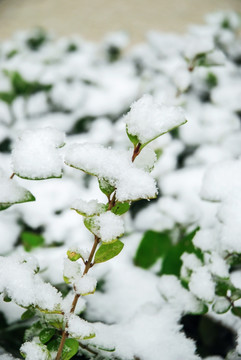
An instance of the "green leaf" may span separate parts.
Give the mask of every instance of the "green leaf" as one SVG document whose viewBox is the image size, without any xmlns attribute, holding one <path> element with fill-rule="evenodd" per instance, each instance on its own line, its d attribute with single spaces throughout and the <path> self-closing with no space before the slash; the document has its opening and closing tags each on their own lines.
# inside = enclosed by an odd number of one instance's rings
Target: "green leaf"
<svg viewBox="0 0 241 360">
<path fill-rule="evenodd" d="M 31 307 L 28 309 L 22 314 L 21 319 L 22 320 L 27 320 L 33 317 L 34 317 L 36 312 L 34 308 Z"/>
<path fill-rule="evenodd" d="M 84 223 L 87 229 L 94 234 L 95 234 L 98 229 L 97 225 L 95 223 L 95 217 L 89 216 L 91 217 L 87 217 L 84 219 Z"/>
<path fill-rule="evenodd" d="M 109 260 L 118 255 L 122 250 L 124 246 L 124 245 L 120 240 L 116 240 L 118 241 L 108 244 L 102 244 L 97 251 L 95 255 L 94 262 L 97 263 L 101 263 Z"/>
<path fill-rule="evenodd" d="M 231 310 L 232 313 L 236 316 L 241 317 L 241 307 L 233 307 Z"/>
<path fill-rule="evenodd" d="M 62 353 L 62 360 L 68 360 L 72 358 L 78 351 L 79 347 L 79 344 L 77 340 L 72 338 L 67 338 L 65 342 Z"/>
<path fill-rule="evenodd" d="M 80 254 L 77 252 L 68 250 L 67 253 L 67 257 L 68 255 L 69 260 L 74 261 L 76 261 L 80 258 L 82 258 L 81 254 Z"/>
<path fill-rule="evenodd" d="M 25 189 L 24 188 L 25 192 L 23 198 L 12 202 L 0 202 L 0 211 L 4 210 L 15 204 L 25 203 L 26 202 L 35 201 L 35 198 L 32 193 Z"/>
<path fill-rule="evenodd" d="M 213 311 L 218 314 L 222 314 L 227 312 L 231 307 L 231 304 L 229 300 L 224 297 L 220 297 L 222 298 L 217 299 L 214 303 L 212 307 Z"/>
<path fill-rule="evenodd" d="M 112 212 L 117 215 L 121 215 L 125 213 L 129 210 L 130 206 L 130 203 L 129 202 L 125 202 L 121 203 L 122 202 L 117 202 L 115 206 L 111 209 Z"/>
<path fill-rule="evenodd" d="M 58 351 L 59 346 L 61 341 L 61 336 L 56 337 L 58 338 L 52 339 L 52 340 L 48 342 L 47 347 L 47 349 L 51 352 Z"/>
<path fill-rule="evenodd" d="M 13 92 L 0 92 L 0 100 L 1 100 L 9 105 L 11 105 L 14 100 L 16 96 L 17 95 Z"/>
<path fill-rule="evenodd" d="M 241 290 L 237 288 L 233 285 L 229 279 L 222 279 L 218 277 L 216 277 L 215 280 L 216 284 L 215 291 L 216 295 L 225 297 L 227 296 L 227 292 L 230 291 L 231 293 L 230 297 L 232 301 L 235 301 L 241 298 Z"/>
<path fill-rule="evenodd" d="M 38 336 L 41 330 L 43 329 L 44 325 L 39 321 L 35 323 L 27 329 L 26 330 L 24 334 L 24 341 L 30 341 L 33 337 Z"/>
<path fill-rule="evenodd" d="M 194 315 L 203 315 L 207 313 L 208 313 L 209 309 L 207 305 L 206 304 L 202 302 L 200 308 L 201 309 L 195 312 L 197 313 L 193 314 L 195 313 L 191 313 Z"/>
<path fill-rule="evenodd" d="M 44 239 L 41 235 L 33 233 L 34 232 L 26 232 L 22 232 L 21 235 L 20 234 L 21 240 L 26 251 L 28 251 L 28 252 L 35 248 L 42 246 L 44 243 Z"/>
<path fill-rule="evenodd" d="M 177 244 L 171 246 L 163 260 L 162 267 L 160 273 L 160 275 L 165 274 L 172 274 L 178 276 L 180 275 L 180 271 L 182 264 L 181 257 L 184 252 L 190 253 L 194 253 L 201 260 L 203 260 L 203 256 L 200 250 L 195 248 L 192 242 L 192 240 L 199 228 L 196 228 L 196 229 L 186 235 L 182 236 L 180 240 L 179 240 Z"/>
<path fill-rule="evenodd" d="M 11 302 L 12 301 L 11 297 L 9 297 L 6 293 L 3 298 L 3 301 L 6 302 Z"/>
<path fill-rule="evenodd" d="M 134 145 L 135 147 L 139 142 L 140 144 L 140 141 L 137 136 L 138 135 L 133 135 L 128 132 L 128 128 L 126 125 L 126 131 L 127 135 L 130 140 Z"/>
<path fill-rule="evenodd" d="M 115 187 L 110 184 L 106 179 L 102 178 L 98 178 L 99 186 L 100 190 L 107 196 L 109 196 L 114 192 L 115 188 Z"/>
<path fill-rule="evenodd" d="M 40 332 L 39 337 L 40 341 L 44 344 L 48 342 L 54 335 L 56 331 L 55 329 L 51 328 L 46 328 L 44 329 Z"/>
<path fill-rule="evenodd" d="M 167 252 L 172 246 L 171 240 L 169 232 L 163 232 L 161 233 L 150 230 L 145 233 L 137 250 L 134 261 L 135 265 L 139 266 L 145 269 L 147 269 L 154 265 L 156 261 L 160 258 L 165 256 Z"/>
</svg>

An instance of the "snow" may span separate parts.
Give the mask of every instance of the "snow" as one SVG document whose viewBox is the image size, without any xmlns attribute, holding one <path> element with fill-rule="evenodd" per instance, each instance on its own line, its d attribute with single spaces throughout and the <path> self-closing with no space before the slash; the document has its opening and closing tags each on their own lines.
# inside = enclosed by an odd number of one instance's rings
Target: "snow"
<svg viewBox="0 0 241 360">
<path fill-rule="evenodd" d="M 207 53 L 213 50 L 214 48 L 214 43 L 212 39 L 208 37 L 201 37 L 203 38 L 192 36 L 193 37 L 189 37 L 191 36 L 187 37 L 186 42 L 184 48 L 184 56 L 188 59 L 193 59 L 197 56 L 201 54 Z"/>
<path fill-rule="evenodd" d="M 31 258 L 29 259 L 18 257 L 11 257 L 0 257 L 0 292 L 6 293 L 10 298 L 19 305 L 25 307 L 32 305 L 39 307 L 41 309 L 52 311 L 58 309 L 62 300 L 60 293 L 49 283 L 44 283 L 40 276 L 34 272 L 37 270 L 31 266 Z"/>
<path fill-rule="evenodd" d="M 198 313 L 202 311 L 203 307 L 202 303 L 190 292 L 184 288 L 182 286 L 178 278 L 173 275 L 163 275 L 160 279 L 158 284 L 158 288 L 160 292 L 162 297 L 170 304 L 175 308 L 185 313 Z"/>
<path fill-rule="evenodd" d="M 74 283 L 81 275 L 81 268 L 79 263 L 75 261 L 76 262 L 74 262 L 68 259 L 70 258 L 65 258 L 64 261 L 64 270 L 63 275 L 66 280 L 70 283 Z"/>
<path fill-rule="evenodd" d="M 100 213 L 105 211 L 105 204 L 98 203 L 98 201 L 96 200 L 85 201 L 80 199 L 76 200 L 75 200 L 71 206 L 71 208 L 75 210 L 79 213 L 85 216 L 91 216 L 96 214 L 100 214 Z"/>
<path fill-rule="evenodd" d="M 203 251 L 211 251 L 217 248 L 218 245 L 216 231 L 213 229 L 201 229 L 203 230 L 199 230 L 195 235 L 193 239 L 193 243 L 195 246 Z"/>
<path fill-rule="evenodd" d="M 114 354 L 117 357 L 128 359 L 134 356 L 142 358 L 146 360 L 160 360 L 160 353 L 164 360 L 177 360 L 177 354 L 176 350 L 178 347 L 178 353 L 182 355 L 186 360 L 198 360 L 199 358 L 195 353 L 195 347 L 192 340 L 185 338 L 184 334 L 179 331 L 181 327 L 177 323 L 178 314 L 168 306 L 165 306 L 160 310 L 151 304 L 148 306 L 134 316 L 130 321 L 119 324 L 108 325 L 101 323 L 95 323 L 94 328 L 97 335 L 94 339 L 89 340 L 89 345 L 94 344 L 104 349 L 115 349 Z"/>
<path fill-rule="evenodd" d="M 92 294 L 95 292 L 97 281 L 93 276 L 86 274 L 77 279 L 74 284 L 76 293 L 83 296 L 85 295 Z"/>
<path fill-rule="evenodd" d="M 146 94 L 141 98 L 137 101 L 131 105 L 131 109 L 124 118 L 127 126 L 127 130 L 130 135 L 136 136 L 141 144 L 145 144 L 176 127 L 181 125 L 186 122 L 185 116 L 182 109 L 179 107 L 177 107 L 162 105 L 156 103 L 151 95 Z"/>
<path fill-rule="evenodd" d="M 62 159 L 57 149 L 64 145 L 64 134 L 57 130 L 50 128 L 42 128 L 44 129 L 32 130 L 26 130 L 21 134 L 15 144 L 12 154 L 12 161 L 14 173 L 23 178 L 36 179 L 44 179 L 54 177 L 62 177 Z"/>
<path fill-rule="evenodd" d="M 34 342 L 26 342 L 21 346 L 20 351 L 25 355 L 25 359 L 28 360 L 48 360 L 49 358 L 49 354 L 46 346 L 42 344 L 38 344 Z"/>
<path fill-rule="evenodd" d="M 233 161 L 228 161 L 217 164 L 209 168 L 204 177 L 202 186 L 201 195 L 203 199 L 211 201 L 219 201 L 225 198 L 231 193 L 233 189 L 238 189 L 241 181 L 241 160 L 231 160 Z"/>
<path fill-rule="evenodd" d="M 83 143 L 85 144 L 75 144 L 68 146 L 65 156 L 65 163 L 70 166 L 80 169 L 88 173 L 109 181 L 112 186 L 116 187 L 116 198 L 120 201 L 136 200 L 142 198 L 153 198 L 156 194 L 156 187 L 154 179 L 147 173 L 140 169 L 136 168 L 129 157 L 129 152 L 119 151 L 109 148 L 105 148 L 99 145 Z"/>
<path fill-rule="evenodd" d="M 108 211 L 104 213 L 97 216 L 93 216 L 91 219 L 93 225 L 92 230 L 101 240 L 102 242 L 107 243 L 115 241 L 116 239 L 124 234 L 124 224 L 123 220 L 120 216 L 116 215 L 110 211 Z"/>
<path fill-rule="evenodd" d="M 214 299 L 215 291 L 215 286 L 208 269 L 204 266 L 196 269 L 192 272 L 189 284 L 189 288 L 192 293 L 200 299 L 205 301 L 210 302 Z"/>
<path fill-rule="evenodd" d="M 95 333 L 94 328 L 91 324 L 77 316 L 73 314 L 71 314 L 68 318 L 68 332 L 71 336 L 76 338 L 78 339 L 82 339 L 94 337 Z"/>
</svg>

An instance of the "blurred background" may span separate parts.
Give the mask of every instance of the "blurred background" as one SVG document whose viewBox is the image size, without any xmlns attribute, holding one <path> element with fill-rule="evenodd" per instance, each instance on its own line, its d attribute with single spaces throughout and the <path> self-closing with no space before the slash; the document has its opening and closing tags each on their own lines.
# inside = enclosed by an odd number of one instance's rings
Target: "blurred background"
<svg viewBox="0 0 241 360">
<path fill-rule="evenodd" d="M 204 17 L 206 13 L 220 10 L 235 10 L 241 12 L 241 0 L 143 0 L 123 0 L 119 1 L 107 0 L 11 0 L 0 0 L 0 38 L 5 39 L 9 37 L 18 30 L 31 28 L 35 26 L 42 26 L 49 30 L 53 30 L 58 36 L 77 33 L 89 40 L 100 40 L 107 32 L 119 30 L 126 30 L 130 35 L 133 42 L 139 41 L 143 39 L 146 31 L 151 29 L 164 31 L 183 32 L 187 29 L 187 24 L 198 23 L 202 23 Z"/>
</svg>

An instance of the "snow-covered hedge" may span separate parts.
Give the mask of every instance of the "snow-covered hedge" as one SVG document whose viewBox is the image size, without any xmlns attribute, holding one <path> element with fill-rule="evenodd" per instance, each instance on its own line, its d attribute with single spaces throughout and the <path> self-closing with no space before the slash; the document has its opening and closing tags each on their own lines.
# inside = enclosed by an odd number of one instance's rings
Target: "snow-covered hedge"
<svg viewBox="0 0 241 360">
<path fill-rule="evenodd" d="M 0 359 L 24 358 L 34 360 L 55 359 L 92 359 L 155 360 L 238 359 L 241 352 L 241 229 L 239 212 L 241 208 L 241 132 L 240 128 L 241 98 L 241 69 L 240 16 L 230 12 L 208 15 L 204 26 L 192 26 L 186 35 L 161 34 L 153 31 L 147 34 L 147 42 L 125 51 L 129 38 L 123 33 L 111 34 L 97 45 L 76 37 L 56 40 L 42 29 L 17 34 L 13 39 L 0 44 L 0 211 L 0 315 Z M 211 337 L 209 330 L 215 326 L 220 337 Z M 186 322 L 191 319 L 195 324 L 190 333 Z M 225 333 L 229 340 L 222 340 Z"/>
</svg>

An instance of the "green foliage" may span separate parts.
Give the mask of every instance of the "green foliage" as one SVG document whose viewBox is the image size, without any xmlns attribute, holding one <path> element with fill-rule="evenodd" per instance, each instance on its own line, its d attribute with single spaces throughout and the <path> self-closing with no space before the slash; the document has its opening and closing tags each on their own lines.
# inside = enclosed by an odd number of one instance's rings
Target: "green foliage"
<svg viewBox="0 0 241 360">
<path fill-rule="evenodd" d="M 145 269 L 147 269 L 154 265 L 157 260 L 164 257 L 170 249 L 172 245 L 170 234 L 169 232 L 163 232 L 161 233 L 149 230 L 145 233 L 137 250 L 134 260 L 135 265 L 139 266 Z"/>
<path fill-rule="evenodd" d="M 4 70 L 3 72 L 9 79 L 11 83 L 12 89 L 10 92 L 0 92 L 0 99 L 10 105 L 17 96 L 29 96 L 36 93 L 40 91 L 49 91 L 52 87 L 52 85 L 48 84 L 42 84 L 36 81 L 32 82 L 26 81 L 20 73 L 16 71 L 12 71 Z"/>
<path fill-rule="evenodd" d="M 162 267 L 159 275 L 166 274 L 170 274 L 174 275 L 179 276 L 182 263 L 181 259 L 181 255 L 185 252 L 191 253 L 192 252 L 196 253 L 200 258 L 202 253 L 193 247 L 192 240 L 195 234 L 198 229 L 196 229 L 190 233 L 186 235 L 181 237 L 177 243 L 173 244 L 172 240 L 172 236 L 171 232 L 167 231 L 163 232 L 147 231 L 144 235 L 138 248 L 135 256 L 134 263 L 142 268 L 147 269 L 154 265 L 156 261 L 160 258 L 162 258 Z"/>
<path fill-rule="evenodd" d="M 69 260 L 73 261 L 77 261 L 80 257 L 81 259 L 81 254 L 80 254 L 77 252 L 68 250 L 67 253 L 67 257 L 68 255 Z"/>
<path fill-rule="evenodd" d="M 36 312 L 36 310 L 32 307 L 30 307 L 22 314 L 21 319 L 22 320 L 26 320 L 30 319 L 35 316 Z"/>
<path fill-rule="evenodd" d="M 78 351 L 79 347 L 79 344 L 77 340 L 72 338 L 67 338 L 65 342 L 62 353 L 62 360 L 68 360 L 72 358 Z"/>
<path fill-rule="evenodd" d="M 115 191 L 115 187 L 111 185 L 108 181 L 108 180 L 101 178 L 99 180 L 98 178 L 99 186 L 100 190 L 107 196 L 109 196 Z"/>
<path fill-rule="evenodd" d="M 138 145 L 139 141 L 140 142 L 137 136 L 135 135 L 130 134 L 128 131 L 128 127 L 126 125 L 126 132 L 128 137 L 133 144 L 134 146 Z"/>
<path fill-rule="evenodd" d="M 194 253 L 196 255 L 202 260 L 202 254 L 200 250 L 196 249 L 193 245 L 192 240 L 199 228 L 196 228 L 196 229 L 186 235 L 182 236 L 178 242 L 170 247 L 170 248 L 163 260 L 162 267 L 160 273 L 160 275 L 165 274 L 170 274 L 178 276 L 180 275 L 180 271 L 182 264 L 181 257 L 184 252 L 190 253 Z"/>
<path fill-rule="evenodd" d="M 35 201 L 35 197 L 34 196 L 31 192 L 26 190 L 24 194 L 23 198 L 17 201 L 11 202 L 0 202 L 0 211 L 4 210 L 15 204 L 25 203 L 26 202 Z"/>
<path fill-rule="evenodd" d="M 217 77 L 214 73 L 210 72 L 207 74 L 206 81 L 207 85 L 211 88 L 212 88 L 218 85 L 218 81 Z"/>
<path fill-rule="evenodd" d="M 47 38 L 47 34 L 45 30 L 41 28 L 37 28 L 31 36 L 26 40 L 26 44 L 32 51 L 36 51 L 46 42 Z"/>
<path fill-rule="evenodd" d="M 40 338 L 41 343 L 46 344 L 54 335 L 56 331 L 55 329 L 51 328 L 46 328 L 42 330 L 39 335 L 39 340 Z"/>
<path fill-rule="evenodd" d="M 28 252 L 29 252 L 35 248 L 40 247 L 44 244 L 44 238 L 39 234 L 38 234 L 31 232 L 25 231 L 21 233 L 20 237 L 25 250 Z"/>
<path fill-rule="evenodd" d="M 121 203 L 122 202 L 117 202 L 116 205 L 110 210 L 116 215 L 121 215 L 125 213 L 129 210 L 130 206 L 130 203 L 129 202 L 125 202 Z"/>
<path fill-rule="evenodd" d="M 95 255 L 94 262 L 97 263 L 101 263 L 109 260 L 118 255 L 122 250 L 124 246 L 124 244 L 119 240 L 109 244 L 102 244 L 97 251 Z"/>
<path fill-rule="evenodd" d="M 233 306 L 231 311 L 235 316 L 240 317 L 241 317 L 241 307 Z"/>
</svg>

